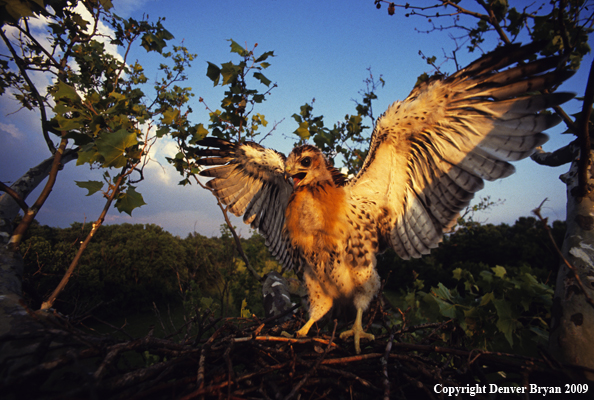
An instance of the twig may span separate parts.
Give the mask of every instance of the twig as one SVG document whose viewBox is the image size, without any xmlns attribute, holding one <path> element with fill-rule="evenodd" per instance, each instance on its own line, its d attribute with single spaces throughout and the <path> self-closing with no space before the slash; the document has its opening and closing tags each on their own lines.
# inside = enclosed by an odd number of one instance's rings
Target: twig
<svg viewBox="0 0 594 400">
<path fill-rule="evenodd" d="M 392 344 L 394 339 L 394 333 L 393 330 L 386 346 L 385 353 L 381 360 L 382 367 L 384 379 L 383 378 L 384 394 L 384 400 L 390 400 L 390 382 L 388 372 L 388 362 L 390 353 L 392 348 Z"/>
<path fill-rule="evenodd" d="M 573 273 L 576 282 L 585 297 L 587 303 L 594 308 L 594 302 L 585 289 L 577 270 L 565 257 L 555 242 L 547 222 L 547 219 L 542 217 L 540 210 L 547 199 L 545 198 L 541 204 L 537 208 L 532 211 L 541 221 L 553 245 L 555 250 L 569 270 Z"/>
<path fill-rule="evenodd" d="M 285 398 L 285 400 L 289 400 L 293 398 L 304 384 L 306 383 L 309 378 L 317 369 L 328 353 L 333 343 L 332 343 L 334 339 L 336 331 L 337 324 L 337 320 L 334 320 L 334 326 L 331 338 L 323 354 L 320 356 L 311 370 L 307 372 L 303 378 L 292 390 Z"/>
<path fill-rule="evenodd" d="M 25 201 L 21 198 L 17 192 L 16 192 L 11 188 L 2 182 L 0 182 L 0 191 L 3 191 L 13 198 L 15 201 L 23 211 L 25 213 L 27 213 L 29 208 Z"/>
<path fill-rule="evenodd" d="M 236 338 L 232 341 L 236 343 L 251 341 L 251 340 L 264 341 L 277 342 L 298 343 L 302 344 L 315 342 L 320 343 L 332 347 L 338 346 L 333 342 L 333 338 L 329 340 L 329 341 L 318 337 L 296 338 L 290 338 L 279 336 L 271 336 L 267 335 L 263 336 Z"/>
<path fill-rule="evenodd" d="M 263 282 L 263 277 L 252 267 L 247 256 L 243 250 L 240 239 L 235 230 L 228 216 L 227 210 L 219 200 L 217 196 L 215 195 L 216 200 L 218 205 L 222 212 L 226 223 L 233 236 L 237 249 L 240 255 L 245 263 L 246 267 L 259 282 Z M 193 175 L 194 178 L 199 185 L 200 186 L 214 194 L 212 191 L 212 189 L 202 184 L 196 175 Z"/>
</svg>

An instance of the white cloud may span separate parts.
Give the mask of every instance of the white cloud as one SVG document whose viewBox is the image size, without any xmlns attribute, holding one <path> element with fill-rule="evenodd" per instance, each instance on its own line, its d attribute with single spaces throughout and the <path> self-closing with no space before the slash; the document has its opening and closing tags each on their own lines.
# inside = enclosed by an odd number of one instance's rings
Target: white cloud
<svg viewBox="0 0 594 400">
<path fill-rule="evenodd" d="M 164 137 L 157 140 L 151 148 L 149 152 L 149 161 L 145 167 L 145 177 L 149 179 L 157 179 L 160 181 L 160 185 L 164 185 L 168 186 L 175 185 L 182 179 L 181 176 L 167 160 L 166 157 L 173 158 L 178 152 L 177 146 L 174 140 Z"/>
<path fill-rule="evenodd" d="M 13 124 L 9 124 L 1 123 L 0 121 L 0 130 L 6 132 L 12 136 L 14 138 L 19 140 L 24 139 L 24 134 Z"/>
</svg>

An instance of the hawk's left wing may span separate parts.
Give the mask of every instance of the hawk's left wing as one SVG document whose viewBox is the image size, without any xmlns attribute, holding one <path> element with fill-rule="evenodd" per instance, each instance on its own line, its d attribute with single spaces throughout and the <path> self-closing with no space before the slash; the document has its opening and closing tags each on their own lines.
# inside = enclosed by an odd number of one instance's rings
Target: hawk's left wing
<svg viewBox="0 0 594 400">
<path fill-rule="evenodd" d="M 205 157 L 198 160 L 198 164 L 208 166 L 217 166 L 201 171 L 200 175 L 214 178 L 206 184 L 223 204 L 236 216 L 243 216 L 243 220 L 253 228 L 257 228 L 266 240 L 266 244 L 270 251 L 285 268 L 292 268 L 292 250 L 286 237 L 282 234 L 285 218 L 285 212 L 292 189 L 292 184 L 284 179 L 285 155 L 252 142 L 240 143 L 235 143 L 211 137 L 198 141 L 199 145 L 212 148 L 199 150 L 198 155 Z"/>
<path fill-rule="evenodd" d="M 468 205 L 475 192 L 483 188 L 483 179 L 494 180 L 513 174 L 514 168 L 509 162 L 529 157 L 535 147 L 547 141 L 547 136 L 540 132 L 560 122 L 559 117 L 541 111 L 569 100 L 574 95 L 566 93 L 540 94 L 534 93 L 561 83 L 573 73 L 555 69 L 563 60 L 559 57 L 550 57 L 523 64 L 522 60 L 530 58 L 541 48 L 539 43 L 524 46 L 510 45 L 488 54 L 449 77 L 425 83 L 414 89 L 405 101 L 393 104 L 377 122 L 368 155 L 360 173 L 346 185 L 353 199 L 365 200 L 366 212 L 372 212 L 379 224 L 381 239 L 392 246 L 399 255 L 405 259 L 426 254 L 440 242 L 444 233 L 456 220 L 459 212 Z"/>
</svg>

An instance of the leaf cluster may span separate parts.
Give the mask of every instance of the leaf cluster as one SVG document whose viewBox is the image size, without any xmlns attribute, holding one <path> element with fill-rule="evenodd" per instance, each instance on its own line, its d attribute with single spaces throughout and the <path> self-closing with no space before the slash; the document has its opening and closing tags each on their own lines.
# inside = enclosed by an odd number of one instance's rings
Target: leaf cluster
<svg viewBox="0 0 594 400">
<path fill-rule="evenodd" d="M 209 62 L 206 74 L 215 87 L 220 86 L 225 89 L 219 108 L 212 110 L 206 104 L 204 99 L 200 98 L 200 102 L 204 104 L 209 113 L 209 122 L 196 124 L 172 136 L 178 141 L 179 153 L 173 158 L 168 159 L 184 178 L 180 183 L 184 185 L 190 183 L 189 178 L 199 171 L 194 161 L 199 157 L 195 154 L 198 149 L 197 142 L 208 134 L 223 139 L 233 139 L 238 141 L 253 140 L 262 133 L 261 129 L 267 127 L 268 123 L 264 115 L 254 112 L 255 106 L 265 101 L 266 97 L 276 85 L 262 73 L 270 66 L 269 58 L 274 56 L 273 51 L 267 51 L 261 54 L 255 54 L 257 43 L 251 51 L 240 45 L 230 38 L 230 52 L 240 58 L 238 62 L 229 61 L 220 65 Z M 266 89 L 261 90 L 262 84 Z"/>
<path fill-rule="evenodd" d="M 300 112 L 291 115 L 299 127 L 292 133 L 300 138 L 294 145 L 302 145 L 311 139 L 329 160 L 334 160 L 337 156 L 341 157 L 348 174 L 356 174 L 362 166 L 367 154 L 371 137 L 366 131 L 370 127 L 363 124 L 364 119 L 368 118 L 373 126 L 375 122 L 372 105 L 373 100 L 377 99 L 376 91 L 386 83 L 382 77 L 375 79 L 370 69 L 368 69 L 369 75 L 364 81 L 366 88 L 360 91 L 361 102 L 355 101 L 356 114 L 346 114 L 343 121 L 336 122 L 332 128 L 325 127 L 323 115 L 313 116 L 313 105 L 307 103 L 300 107 Z"/>
<path fill-rule="evenodd" d="M 555 281 L 559 259 L 546 233 L 539 225 L 535 218 L 519 218 L 513 226 L 471 223 L 447 236 L 442 244 L 428 256 L 418 260 L 403 261 L 388 253 L 378 258 L 378 268 L 381 276 L 390 276 L 386 283 L 385 288 L 393 302 L 403 310 L 411 309 L 405 314 L 410 324 L 441 320 L 454 320 L 464 330 L 466 345 L 474 347 L 502 351 L 525 351 L 534 355 L 536 345 L 546 340 L 550 315 L 552 288 Z M 564 238 L 565 224 L 556 221 L 553 225 L 553 234 L 559 245 Z"/>
<path fill-rule="evenodd" d="M 6 2 L 9 17 L 2 28 L 2 36 L 8 53 L 2 56 L 0 79 L 0 93 L 10 92 L 21 104 L 23 108 L 39 110 L 42 130 L 50 151 L 56 151 L 52 134 L 78 151 L 77 165 L 87 164 L 93 168 L 118 169 L 120 173 L 103 175 L 106 184 L 99 189 L 97 181 L 78 184 L 95 192 L 101 190 L 107 198 L 115 200 L 115 206 L 121 212 L 129 212 L 145 203 L 133 184 L 144 179 L 144 170 L 150 149 L 157 139 L 186 128 L 179 121 L 180 110 L 191 98 L 190 88 L 178 87 L 177 83 L 186 79 L 185 71 L 194 57 L 184 46 L 174 46 L 172 52 L 164 52 L 173 35 L 163 26 L 161 19 L 151 22 L 147 19 L 124 19 L 112 13 L 110 0 L 81 2 L 56 0 L 49 2 Z M 160 68 L 162 77 L 154 84 L 154 101 L 147 94 L 148 79 L 140 62 L 129 63 L 127 57 L 133 46 L 141 46 L 146 52 L 158 54 L 164 60 Z M 44 16 L 47 42 L 39 42 L 39 31 L 28 20 Z M 32 74 L 42 72 L 53 78 L 47 89 L 33 83 Z M 112 30 L 99 29 L 100 24 L 108 25 Z M 114 45 L 117 52 L 111 51 Z"/>
</svg>

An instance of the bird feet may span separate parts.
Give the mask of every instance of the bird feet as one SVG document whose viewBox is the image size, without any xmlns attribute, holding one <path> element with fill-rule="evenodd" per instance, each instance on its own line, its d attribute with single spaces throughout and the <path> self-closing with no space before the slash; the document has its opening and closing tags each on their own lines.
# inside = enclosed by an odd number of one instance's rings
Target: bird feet
<svg viewBox="0 0 594 400">
<path fill-rule="evenodd" d="M 362 338 L 371 340 L 375 340 L 374 334 L 366 333 L 362 328 L 360 324 L 357 328 L 357 324 L 355 323 L 352 329 L 345 331 L 340 334 L 340 338 L 343 339 L 353 336 L 354 340 L 356 355 L 361 353 L 360 343 L 360 339 Z"/>
</svg>

